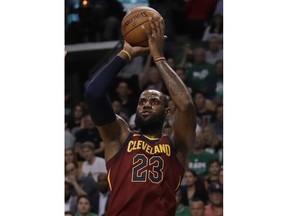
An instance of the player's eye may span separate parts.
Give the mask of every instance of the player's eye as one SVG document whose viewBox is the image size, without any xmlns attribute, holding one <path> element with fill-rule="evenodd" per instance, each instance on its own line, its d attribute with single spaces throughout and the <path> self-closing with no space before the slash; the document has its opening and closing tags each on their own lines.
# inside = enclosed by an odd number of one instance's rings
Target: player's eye
<svg viewBox="0 0 288 216">
<path fill-rule="evenodd" d="M 140 105 L 143 105 L 147 102 L 145 100 L 141 100 L 137 103 Z"/>
<path fill-rule="evenodd" d="M 156 99 L 155 99 L 151 101 L 151 104 L 154 105 L 159 105 L 160 103 L 160 101 Z"/>
</svg>

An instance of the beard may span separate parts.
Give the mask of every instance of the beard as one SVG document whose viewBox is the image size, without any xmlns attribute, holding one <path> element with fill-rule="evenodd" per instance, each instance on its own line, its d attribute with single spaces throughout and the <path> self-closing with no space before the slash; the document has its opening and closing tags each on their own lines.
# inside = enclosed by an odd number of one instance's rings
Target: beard
<svg viewBox="0 0 288 216">
<path fill-rule="evenodd" d="M 154 113 L 146 119 L 141 116 L 137 110 L 136 114 L 135 121 L 136 128 L 141 130 L 141 132 L 150 134 L 154 132 L 155 134 L 155 131 L 162 130 L 163 125 L 166 118 L 166 116 L 165 112 Z"/>
</svg>

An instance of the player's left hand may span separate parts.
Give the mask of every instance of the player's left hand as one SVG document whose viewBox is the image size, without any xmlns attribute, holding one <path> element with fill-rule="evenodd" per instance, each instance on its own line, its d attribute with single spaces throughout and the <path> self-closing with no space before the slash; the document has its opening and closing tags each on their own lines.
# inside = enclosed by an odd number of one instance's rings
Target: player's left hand
<svg viewBox="0 0 288 216">
<path fill-rule="evenodd" d="M 137 56 L 139 56 L 143 54 L 148 52 L 149 51 L 149 47 L 144 47 L 136 46 L 132 47 L 129 43 L 125 41 L 124 44 L 124 45 L 123 49 L 130 53 L 131 57 L 131 59 L 132 59 Z"/>
</svg>

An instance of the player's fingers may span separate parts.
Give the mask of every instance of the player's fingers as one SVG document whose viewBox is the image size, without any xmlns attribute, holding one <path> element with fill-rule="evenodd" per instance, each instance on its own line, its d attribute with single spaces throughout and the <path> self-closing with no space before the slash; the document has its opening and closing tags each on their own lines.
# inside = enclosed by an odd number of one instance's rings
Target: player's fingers
<svg viewBox="0 0 288 216">
<path fill-rule="evenodd" d="M 162 16 L 159 20 L 159 28 L 160 34 L 164 36 L 165 26 L 164 20 Z"/>
<path fill-rule="evenodd" d="M 146 29 L 144 25 L 141 25 L 141 27 L 145 33 L 146 34 L 148 34 L 149 33 L 147 29 Z"/>
<path fill-rule="evenodd" d="M 161 32 L 159 20 L 159 16 L 155 15 L 154 14 L 153 21 L 155 27 L 155 31 L 158 37 L 160 36 Z"/>
<path fill-rule="evenodd" d="M 151 29 L 151 35 L 154 39 L 156 35 L 157 34 L 155 22 L 154 17 L 149 17 L 149 21 Z"/>
</svg>

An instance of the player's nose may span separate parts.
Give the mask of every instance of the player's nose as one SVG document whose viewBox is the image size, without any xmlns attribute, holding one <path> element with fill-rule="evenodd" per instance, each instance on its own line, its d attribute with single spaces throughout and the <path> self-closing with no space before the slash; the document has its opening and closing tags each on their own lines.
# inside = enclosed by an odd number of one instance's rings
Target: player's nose
<svg viewBox="0 0 288 216">
<path fill-rule="evenodd" d="M 143 108 L 148 107 L 152 108 L 151 107 L 151 105 L 148 99 L 143 105 Z"/>
</svg>

